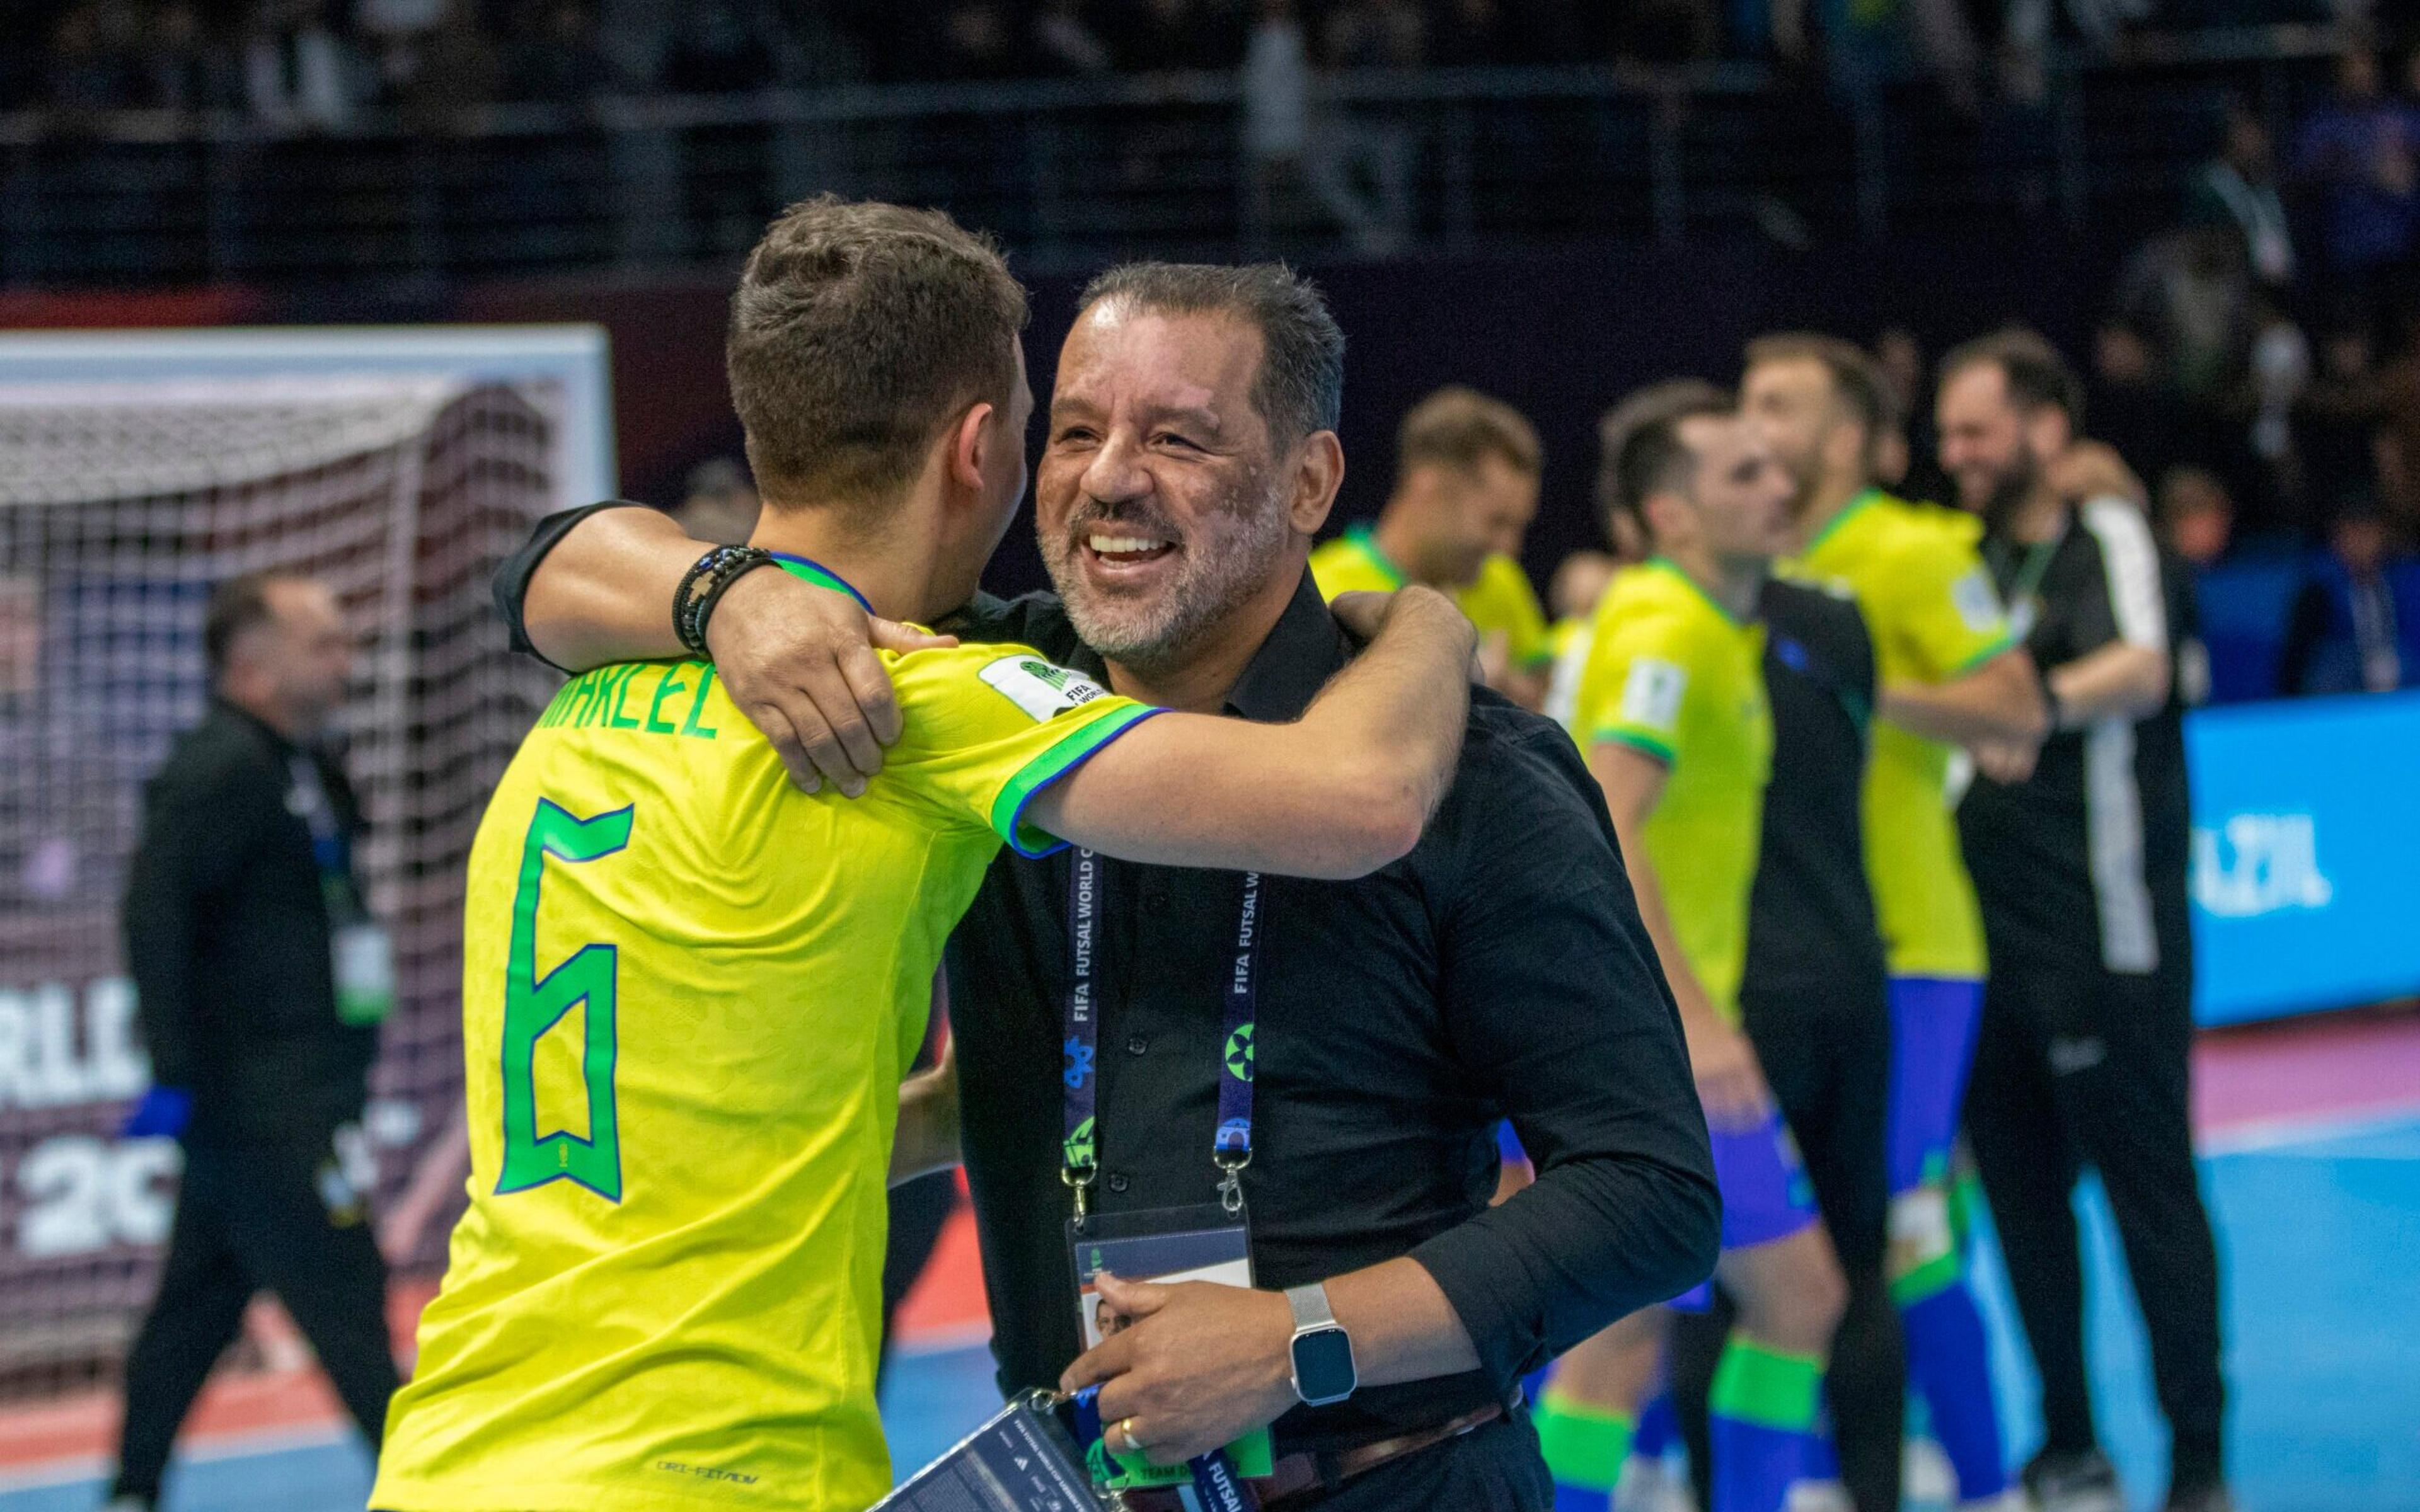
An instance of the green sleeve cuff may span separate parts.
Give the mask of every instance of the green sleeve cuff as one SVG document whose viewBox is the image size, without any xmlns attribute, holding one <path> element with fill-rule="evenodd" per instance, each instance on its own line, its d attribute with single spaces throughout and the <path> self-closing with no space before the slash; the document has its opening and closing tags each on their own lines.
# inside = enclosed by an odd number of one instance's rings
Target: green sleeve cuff
<svg viewBox="0 0 2420 1512">
<path fill-rule="evenodd" d="M 1631 730 L 1616 728 L 1604 728 L 1594 732 L 1591 736 L 1592 744 L 1621 744 L 1638 750 L 1654 758 L 1668 766 L 1676 765 L 1676 752 L 1671 746 L 1648 734 Z"/>
<path fill-rule="evenodd" d="M 2012 637 L 2002 635 L 1952 668 L 1948 675 L 1952 679 L 1964 676 L 2002 654 L 2015 648 L 2016 642 Z"/>
<path fill-rule="evenodd" d="M 1065 847 L 1067 842 L 1025 821 L 1025 810 L 1044 789 L 1063 778 L 1135 725 L 1167 710 L 1152 705 L 1137 705 L 1095 718 L 1074 731 L 1018 770 L 1002 788 L 992 807 L 991 826 L 1014 852 L 1028 858 L 1040 858 Z"/>
</svg>

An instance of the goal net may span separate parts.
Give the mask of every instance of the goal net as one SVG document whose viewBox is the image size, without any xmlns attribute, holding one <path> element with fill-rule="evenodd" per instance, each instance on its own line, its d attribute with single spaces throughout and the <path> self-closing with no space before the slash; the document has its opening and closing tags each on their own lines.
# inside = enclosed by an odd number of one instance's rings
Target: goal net
<svg viewBox="0 0 2420 1512">
<path fill-rule="evenodd" d="M 42 1396 L 111 1379 L 152 1285 L 172 1206 L 178 1152 L 170 1141 L 117 1139 L 116 1129 L 148 1078 L 119 943 L 118 903 L 139 821 L 141 786 L 206 706 L 201 620 L 210 588 L 236 573 L 276 565 L 312 573 L 334 589 L 359 641 L 356 684 L 340 725 L 372 829 L 361 857 L 372 906 L 396 936 L 399 995 L 373 1075 L 368 1137 L 389 1199 L 455 1117 L 460 1081 L 458 1005 L 463 865 L 487 795 L 557 679 L 533 661 L 510 656 L 489 599 L 489 572 L 559 498 L 561 395 L 545 380 L 507 383 L 459 376 L 358 373 L 116 381 L 0 382 L 0 1396 Z M 431 1225 L 405 1270 L 442 1265 L 442 1222 Z"/>
</svg>

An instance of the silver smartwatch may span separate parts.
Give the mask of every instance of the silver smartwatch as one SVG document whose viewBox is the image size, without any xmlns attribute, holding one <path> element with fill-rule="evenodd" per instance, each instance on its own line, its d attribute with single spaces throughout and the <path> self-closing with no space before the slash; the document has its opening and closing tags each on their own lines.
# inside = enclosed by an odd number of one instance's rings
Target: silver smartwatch
<svg viewBox="0 0 2420 1512">
<path fill-rule="evenodd" d="M 1314 1284 L 1289 1288 L 1285 1293 L 1295 1326 L 1291 1346 L 1293 1389 L 1303 1403 L 1316 1408 L 1342 1401 L 1351 1396 L 1357 1385 L 1357 1374 L 1349 1335 L 1334 1317 L 1323 1284 Z"/>
</svg>

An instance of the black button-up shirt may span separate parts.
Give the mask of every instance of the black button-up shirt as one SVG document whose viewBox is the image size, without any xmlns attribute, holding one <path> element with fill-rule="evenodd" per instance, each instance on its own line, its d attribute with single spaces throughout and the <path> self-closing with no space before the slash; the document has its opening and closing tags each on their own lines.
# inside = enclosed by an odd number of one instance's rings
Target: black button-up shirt
<svg viewBox="0 0 2420 1512">
<path fill-rule="evenodd" d="M 1351 884 L 1265 877 L 1255 1042 L 1254 1161 L 1243 1175 L 1257 1285 L 1277 1288 L 1316 1281 L 1409 1254 L 1434 1275 L 1477 1346 L 1481 1368 L 1464 1376 L 1366 1389 L 1337 1408 L 1295 1410 L 1278 1427 L 1285 1448 L 1334 1446 L 1437 1422 L 1512 1394 L 1518 1376 L 1628 1312 L 1684 1291 L 1712 1268 L 1719 1212 L 1704 1130 L 1676 1016 L 1634 903 L 1602 800 L 1568 738 L 1551 723 L 1484 693 L 1475 695 L 1458 777 L 1420 842 L 1405 859 Z M 979 1222 L 1002 1390 L 1051 1385 L 1081 1350 L 1060 1160 L 1070 856 L 1030 862 L 1003 852 L 952 939 L 947 962 L 960 1063 L 965 1153 Z M 1213 1162 L 1222 1007 L 1241 899 L 1240 874 L 1103 861 L 1097 948 L 1099 1211 L 1129 1211 L 1216 1201 Z M 1265 721 L 1295 718 L 1347 657 L 1346 644 L 1309 577 L 1227 700 L 1227 712 Z M 1107 673 L 1052 597 L 980 604 L 949 627 L 966 638 L 1015 639 L 1096 677 Z M 1541 1171 L 1537 1183 L 1495 1210 L 1496 1121 L 1508 1116 Z"/>
</svg>

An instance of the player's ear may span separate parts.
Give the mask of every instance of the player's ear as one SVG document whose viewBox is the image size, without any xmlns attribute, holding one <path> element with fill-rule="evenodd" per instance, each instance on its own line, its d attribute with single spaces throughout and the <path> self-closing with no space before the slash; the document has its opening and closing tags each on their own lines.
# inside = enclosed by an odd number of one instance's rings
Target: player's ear
<svg viewBox="0 0 2420 1512">
<path fill-rule="evenodd" d="M 1339 438 L 1330 430 L 1316 431 L 1301 443 L 1288 505 L 1290 521 L 1295 530 L 1305 535 L 1315 533 L 1326 522 L 1344 475 L 1344 459 Z"/>
<path fill-rule="evenodd" d="M 985 464 L 991 460 L 991 450 L 1003 442 L 1004 425 L 991 424 L 999 407 L 987 402 L 979 402 L 971 405 L 949 433 L 948 467 L 951 483 L 962 488 L 980 490 L 984 486 Z M 1022 438 L 1005 439 L 1007 444 L 1022 444 Z"/>
</svg>

